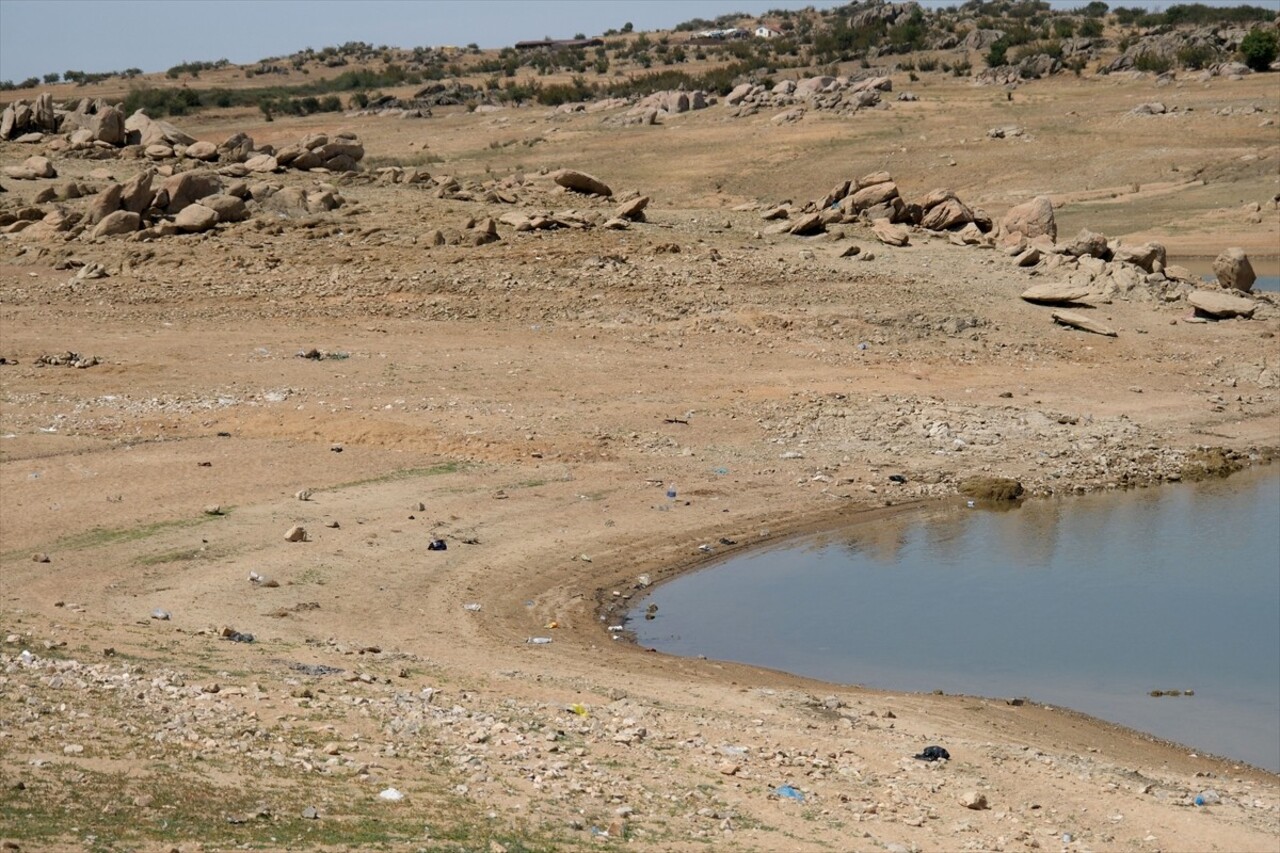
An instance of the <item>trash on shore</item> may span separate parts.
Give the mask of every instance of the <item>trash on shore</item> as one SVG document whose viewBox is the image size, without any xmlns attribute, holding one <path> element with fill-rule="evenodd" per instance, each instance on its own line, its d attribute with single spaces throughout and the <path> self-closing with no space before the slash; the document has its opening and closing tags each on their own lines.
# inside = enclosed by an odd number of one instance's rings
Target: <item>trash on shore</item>
<svg viewBox="0 0 1280 853">
<path fill-rule="evenodd" d="M 914 756 L 915 759 L 931 762 L 941 760 L 949 760 L 951 756 L 945 748 L 938 746 L 928 746 L 920 753 Z"/>
<path fill-rule="evenodd" d="M 788 784 L 777 786 L 772 793 L 780 798 L 792 800 L 796 802 L 804 802 L 805 796 L 803 792 L 796 788 Z"/>
</svg>

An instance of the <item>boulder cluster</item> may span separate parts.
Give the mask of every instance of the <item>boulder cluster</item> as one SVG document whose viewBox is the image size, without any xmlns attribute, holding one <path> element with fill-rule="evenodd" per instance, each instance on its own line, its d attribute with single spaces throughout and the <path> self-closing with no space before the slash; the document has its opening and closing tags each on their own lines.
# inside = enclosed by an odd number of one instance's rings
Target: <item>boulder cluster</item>
<svg viewBox="0 0 1280 853">
<path fill-rule="evenodd" d="M 129 143 L 124 115 L 120 110 L 101 99 L 81 99 L 72 110 L 55 107 L 50 93 L 43 93 L 32 101 L 18 100 L 8 105 L 0 115 L 0 139 L 28 143 L 40 143 L 48 135 L 62 133 L 67 134 L 67 142 L 74 148 L 88 148 L 117 149 Z"/>
<path fill-rule="evenodd" d="M 723 100 L 732 117 L 752 116 L 762 108 L 787 108 L 796 107 L 847 114 L 878 105 L 883 94 L 892 91 L 892 81 L 888 77 L 872 76 L 859 79 L 855 77 L 836 77 L 823 75 L 799 80 L 784 80 L 769 88 L 759 84 L 743 83 L 733 89 Z"/>
<path fill-rule="evenodd" d="M 917 202 L 909 202 L 901 196 L 898 185 L 890 174 L 882 171 L 843 181 L 833 187 L 823 198 L 795 208 L 788 204 L 777 205 L 764 211 L 761 218 L 776 222 L 765 230 L 769 233 L 810 236 L 822 233 L 832 224 L 860 222 L 874 226 L 877 239 L 891 245 L 905 245 L 908 240 L 906 232 L 899 225 L 917 226 L 933 231 L 957 232 L 960 242 L 976 242 L 993 229 L 992 220 L 984 211 L 967 206 L 949 189 L 934 190 Z"/>
<path fill-rule="evenodd" d="M 325 169 L 331 172 L 358 172 L 366 150 L 355 133 L 310 134 L 297 143 L 277 150 L 272 145 L 256 145 L 250 136 L 238 132 L 220 144 L 197 140 L 171 123 L 150 117 L 141 109 L 126 118 L 120 109 L 102 100 L 83 99 L 71 110 L 55 108 L 51 95 L 44 93 L 30 103 L 20 100 L 8 105 L 0 116 L 0 139 L 34 143 L 46 142 L 46 149 L 89 158 L 147 159 L 158 162 L 182 160 L 224 164 L 223 176 L 243 177 L 252 172 L 267 173 L 290 169 L 300 170 Z M 50 175 L 9 174 L 16 178 L 54 177 Z M 45 140 L 51 134 L 60 134 L 60 138 Z"/>
<path fill-rule="evenodd" d="M 228 177 L 244 177 L 250 173 L 268 173 L 291 169 L 302 171 L 324 169 L 330 172 L 357 172 L 365 153 L 364 146 L 354 133 L 346 132 L 331 136 L 321 133 L 308 134 L 295 144 L 277 149 L 269 144 L 255 145 L 254 139 L 239 131 L 220 144 L 186 138 L 177 140 L 167 136 L 146 147 L 145 152 L 148 159 L 163 160 L 174 158 L 224 164 L 220 172 Z M 150 127 L 166 124 L 147 119 Z"/>
</svg>

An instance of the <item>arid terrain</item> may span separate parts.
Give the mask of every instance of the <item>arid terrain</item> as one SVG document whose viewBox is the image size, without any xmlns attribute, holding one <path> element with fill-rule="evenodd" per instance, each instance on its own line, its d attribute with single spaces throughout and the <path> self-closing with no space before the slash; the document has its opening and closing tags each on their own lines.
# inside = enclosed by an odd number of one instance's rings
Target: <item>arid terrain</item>
<svg viewBox="0 0 1280 853">
<path fill-rule="evenodd" d="M 0 235 L 0 835 L 22 850 L 416 849 L 505 851 L 566 849 L 1275 851 L 1280 835 L 1280 777 L 1029 700 L 885 692 L 645 650 L 610 629 L 647 585 L 768 540 L 846 525 L 891 542 L 905 521 L 952 506 L 971 478 L 1010 477 L 1035 497 L 1160 484 L 1270 462 L 1280 442 L 1280 296 L 1254 291 L 1250 318 L 1207 320 L 1187 300 L 1220 251 L 1242 247 L 1260 274 L 1280 270 L 1280 74 L 1219 77 L 1083 73 L 1002 87 L 941 74 L 897 74 L 878 108 L 732 116 L 724 102 L 641 126 L 614 121 L 628 106 L 567 112 L 538 105 L 439 109 L 423 120 L 337 113 L 273 119 L 235 107 L 169 121 L 213 147 L 240 131 L 278 152 L 310 134 L 355 134 L 365 151 L 358 173 L 285 170 L 220 175 L 224 193 L 241 181 L 246 217 L 187 234 L 146 218 L 119 237 L 74 224 L 115 183 L 226 167 L 181 156 L 95 159 L 45 144 L 0 143 L 0 167 L 47 155 L 57 177 L 1 181 L 0 212 L 36 223 Z M 789 202 L 788 223 L 842 182 L 885 171 L 909 203 L 943 187 L 996 224 L 988 235 L 900 225 L 910 242 L 887 246 L 855 215 L 807 237 L 782 232 L 761 214 Z M 1052 198 L 1058 236 L 1034 263 L 997 232 L 1007 210 L 1039 196 Z M 1168 256 L 1151 270 L 1059 252 L 1085 227 L 1129 247 L 1159 241 Z M 1070 310 L 1115 335 L 1071 329 L 1019 294 L 1042 282 L 1082 286 Z M 553 179 L 565 167 L 608 183 L 612 199 L 568 191 Z M 643 215 L 604 226 L 626 200 L 649 196 Z M 912 757 L 927 745 L 944 745 L 952 759 L 931 764 Z M 1211 787 L 1222 801 L 1200 809 L 1192 797 Z"/>
</svg>

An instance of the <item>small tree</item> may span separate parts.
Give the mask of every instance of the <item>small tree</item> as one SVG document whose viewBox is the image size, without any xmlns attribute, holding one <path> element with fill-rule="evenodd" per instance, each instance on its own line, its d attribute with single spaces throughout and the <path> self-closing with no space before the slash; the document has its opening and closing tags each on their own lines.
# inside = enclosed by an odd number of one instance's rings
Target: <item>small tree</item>
<svg viewBox="0 0 1280 853">
<path fill-rule="evenodd" d="M 61 75 L 57 72 L 52 72 L 44 75 L 42 80 L 46 84 L 53 84 L 58 82 Z"/>
<path fill-rule="evenodd" d="M 985 60 L 988 66 L 994 68 L 1002 66 L 1006 63 L 1006 57 L 1009 47 L 1009 43 L 1003 38 L 993 42 L 986 55 Z"/>
<path fill-rule="evenodd" d="M 1246 65 L 1254 71 L 1265 71 L 1276 58 L 1280 48 L 1280 42 L 1275 31 L 1254 28 L 1242 40 L 1240 46 L 1240 53 Z"/>
</svg>

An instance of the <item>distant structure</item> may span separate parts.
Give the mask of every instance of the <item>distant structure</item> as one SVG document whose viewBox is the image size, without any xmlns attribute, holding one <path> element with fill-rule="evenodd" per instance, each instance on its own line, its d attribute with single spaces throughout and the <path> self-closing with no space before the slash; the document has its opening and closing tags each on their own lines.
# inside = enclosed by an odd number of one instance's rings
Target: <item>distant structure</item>
<svg viewBox="0 0 1280 853">
<path fill-rule="evenodd" d="M 584 48 L 604 46 L 604 40 L 597 38 L 588 39 L 548 39 L 519 41 L 514 44 L 517 50 L 524 50 L 574 48 Z"/>
<path fill-rule="evenodd" d="M 754 35 L 758 38 L 768 39 L 783 36 L 782 31 L 774 27 L 766 25 L 762 25 L 754 28 Z"/>
<path fill-rule="evenodd" d="M 694 34 L 694 38 L 700 40 L 711 40 L 718 41 L 742 39 L 746 38 L 750 35 L 747 30 L 740 28 L 730 28 L 728 29 L 710 29 L 700 31 Z"/>
</svg>

